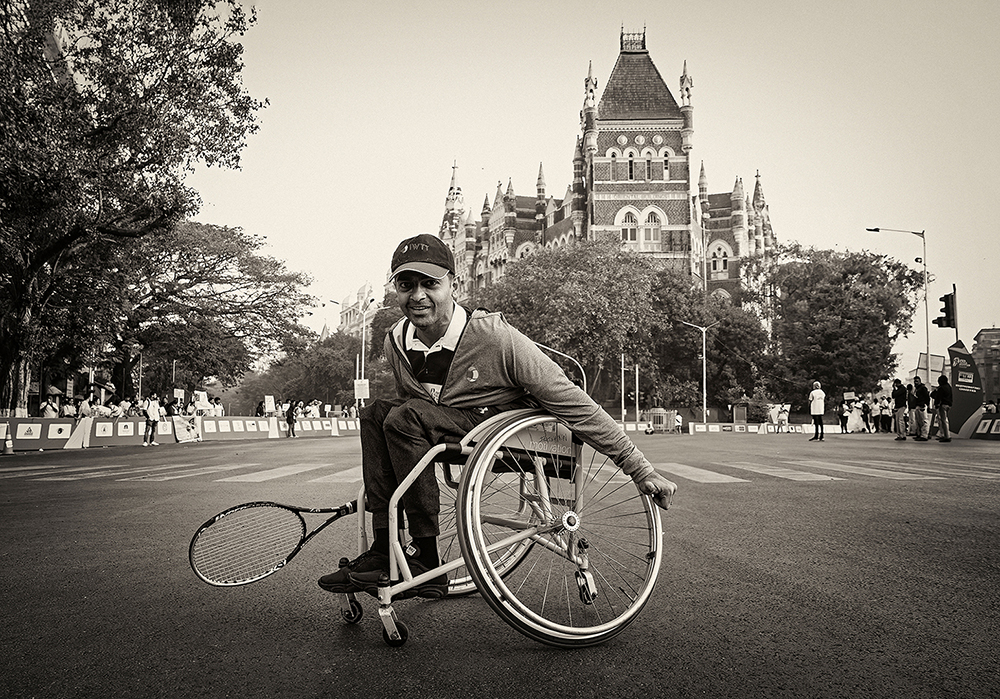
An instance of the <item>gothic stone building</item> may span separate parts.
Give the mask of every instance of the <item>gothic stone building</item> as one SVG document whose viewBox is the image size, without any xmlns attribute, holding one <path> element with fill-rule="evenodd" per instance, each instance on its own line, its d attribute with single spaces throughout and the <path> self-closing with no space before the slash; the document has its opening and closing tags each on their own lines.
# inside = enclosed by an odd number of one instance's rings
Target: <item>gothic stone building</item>
<svg viewBox="0 0 1000 699">
<path fill-rule="evenodd" d="M 645 34 L 621 33 L 619 57 L 599 100 L 592 67 L 586 79 L 580 129 L 573 155 L 573 179 L 560 199 L 548 195 L 541 165 L 533 194 L 516 194 L 512 181 L 498 187 L 491 203 L 488 194 L 479 212 L 467 208 L 454 170 L 439 235 L 455 252 L 460 298 L 501 278 L 508 262 L 529 254 L 539 246 L 559 247 L 581 240 L 609 237 L 621 240 L 622 244 L 691 275 L 693 284 L 704 285 L 709 292 L 733 298 L 739 288 L 740 260 L 752 255 L 766 254 L 775 243 L 758 174 L 752 199 L 745 195 L 742 181 L 737 179 L 731 192 L 710 195 L 703 162 L 696 192 L 692 184 L 693 112 L 693 83 L 685 62 L 676 100 L 646 49 Z"/>
</svg>

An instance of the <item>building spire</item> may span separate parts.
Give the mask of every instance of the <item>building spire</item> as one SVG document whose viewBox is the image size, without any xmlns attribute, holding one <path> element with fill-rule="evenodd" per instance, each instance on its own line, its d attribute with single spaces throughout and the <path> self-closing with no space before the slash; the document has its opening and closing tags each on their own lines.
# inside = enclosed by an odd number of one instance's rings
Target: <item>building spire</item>
<svg viewBox="0 0 1000 699">
<path fill-rule="evenodd" d="M 457 184 L 457 159 L 453 165 L 453 171 L 450 186 L 446 198 L 446 211 L 460 211 L 464 209 L 464 199 L 461 188 Z"/>
</svg>

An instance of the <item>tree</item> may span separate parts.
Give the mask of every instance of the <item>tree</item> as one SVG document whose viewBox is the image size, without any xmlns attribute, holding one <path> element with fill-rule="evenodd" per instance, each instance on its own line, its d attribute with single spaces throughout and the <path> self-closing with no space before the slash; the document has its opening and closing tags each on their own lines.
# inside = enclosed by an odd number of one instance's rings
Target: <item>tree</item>
<svg viewBox="0 0 1000 699">
<path fill-rule="evenodd" d="M 803 407 L 811 382 L 819 379 L 828 395 L 836 395 L 845 391 L 872 391 L 896 369 L 898 359 L 891 351 L 896 340 L 909 334 L 919 292 L 922 288 L 921 273 L 892 258 L 868 252 L 839 252 L 809 248 L 794 244 L 778 248 L 768 260 L 760 259 L 748 266 L 749 296 L 765 310 L 772 329 L 772 363 L 768 371 L 772 394 Z"/>
<path fill-rule="evenodd" d="M 476 304 L 503 312 L 512 324 L 533 340 L 570 355 L 584 367 L 588 380 L 588 392 L 598 400 L 608 397 L 616 382 L 613 372 L 622 353 L 638 361 L 648 356 L 648 335 L 651 314 L 650 295 L 656 268 L 648 257 L 622 249 L 618 241 L 584 241 L 568 247 L 540 250 L 520 260 L 510 262 L 500 280 L 479 293 L 475 299 Z"/>
<path fill-rule="evenodd" d="M 183 182 L 196 163 L 236 168 L 246 137 L 257 130 L 255 114 L 264 104 L 251 98 L 241 85 L 242 46 L 235 41 L 255 20 L 234 0 L 78 0 L 8 0 L 0 6 L 0 165 L 0 414 L 25 411 L 30 363 L 38 360 L 50 320 L 65 319 L 72 288 L 85 284 L 88 273 L 99 280 L 107 277 L 110 267 L 90 268 L 80 261 L 111 249 L 118 241 L 165 233 L 176 222 L 197 211 L 198 195 Z"/>
<path fill-rule="evenodd" d="M 179 359 L 190 390 L 212 375 L 227 385 L 236 381 L 247 371 L 252 362 L 277 351 L 292 337 L 309 333 L 296 322 L 313 299 L 301 290 L 311 281 L 305 274 L 289 272 L 281 261 L 259 254 L 264 241 L 241 230 L 185 221 L 161 235 L 147 237 L 126 245 L 127 252 L 120 256 L 120 275 L 126 279 L 123 304 L 114 324 L 115 332 L 107 341 L 113 351 L 116 383 L 126 396 L 130 394 L 131 373 L 140 347 L 145 361 L 166 366 Z M 168 382 L 157 385 L 162 390 Z"/>
<path fill-rule="evenodd" d="M 766 334 L 757 314 L 713 297 L 706 297 L 701 289 L 692 288 L 689 276 L 668 268 L 657 275 L 653 290 L 655 311 L 651 332 L 651 349 L 656 371 L 653 375 L 655 403 L 677 407 L 700 408 L 702 403 L 702 333 L 684 322 L 706 328 L 708 402 L 711 407 L 735 403 L 745 395 L 752 395 L 760 381 L 756 368 L 762 363 L 766 347 Z"/>
<path fill-rule="evenodd" d="M 240 409 L 251 410 L 266 394 L 279 398 L 308 401 L 316 399 L 333 404 L 349 404 L 354 402 L 354 387 L 355 359 L 360 347 L 360 339 L 337 332 L 331 335 L 327 339 L 305 346 L 273 363 L 267 370 L 246 376 L 240 387 L 241 402 Z"/>
</svg>

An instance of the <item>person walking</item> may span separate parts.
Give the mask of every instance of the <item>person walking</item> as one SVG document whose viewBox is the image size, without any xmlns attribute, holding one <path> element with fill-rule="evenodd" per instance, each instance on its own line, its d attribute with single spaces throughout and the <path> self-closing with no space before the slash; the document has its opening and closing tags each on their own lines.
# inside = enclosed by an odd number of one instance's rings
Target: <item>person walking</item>
<svg viewBox="0 0 1000 699">
<path fill-rule="evenodd" d="M 813 389 L 809 394 L 808 399 L 810 406 L 810 413 L 812 417 L 814 426 L 814 436 L 809 441 L 824 441 L 824 431 L 823 416 L 825 412 L 825 400 L 826 394 L 821 388 L 821 383 L 815 380 L 813 384 Z"/>
<path fill-rule="evenodd" d="M 893 402 L 894 419 L 895 441 L 906 441 L 906 423 L 907 397 L 906 388 L 898 378 L 893 380 L 893 386 L 891 394 Z"/>
<path fill-rule="evenodd" d="M 848 420 L 850 409 L 846 401 L 841 401 L 839 409 L 839 416 L 840 430 L 841 434 L 848 434 Z"/>
<path fill-rule="evenodd" d="M 914 403 L 914 418 L 916 434 L 914 441 L 928 441 L 928 432 L 929 428 L 927 416 L 927 411 L 930 401 L 928 389 L 919 376 L 914 376 L 914 383 L 913 395 Z"/>
<path fill-rule="evenodd" d="M 285 416 L 288 429 L 288 437 L 293 438 L 297 437 L 295 430 L 298 413 L 296 403 L 294 400 L 289 402 L 288 407 L 285 412 Z"/>
<path fill-rule="evenodd" d="M 952 388 L 946 376 L 942 374 L 939 377 L 937 386 L 931 395 L 934 401 L 934 406 L 937 413 L 939 428 L 939 433 L 937 440 L 941 442 L 951 442 L 948 413 L 953 403 L 953 395 Z"/>
</svg>

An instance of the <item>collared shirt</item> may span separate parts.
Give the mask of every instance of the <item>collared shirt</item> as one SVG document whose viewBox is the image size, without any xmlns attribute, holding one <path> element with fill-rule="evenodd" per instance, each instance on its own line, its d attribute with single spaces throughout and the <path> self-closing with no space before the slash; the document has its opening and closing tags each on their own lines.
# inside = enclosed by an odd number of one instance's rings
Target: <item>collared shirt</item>
<svg viewBox="0 0 1000 699">
<path fill-rule="evenodd" d="M 416 377 L 431 396 L 435 402 L 439 402 L 441 390 L 449 369 L 460 338 L 468 320 L 466 311 L 461 305 L 455 304 L 452 318 L 444 335 L 428 347 L 417 337 L 415 325 L 408 324 L 404 340 L 404 350 Z"/>
</svg>

